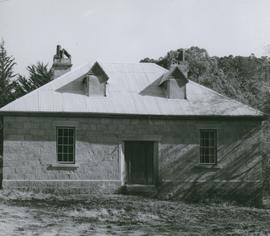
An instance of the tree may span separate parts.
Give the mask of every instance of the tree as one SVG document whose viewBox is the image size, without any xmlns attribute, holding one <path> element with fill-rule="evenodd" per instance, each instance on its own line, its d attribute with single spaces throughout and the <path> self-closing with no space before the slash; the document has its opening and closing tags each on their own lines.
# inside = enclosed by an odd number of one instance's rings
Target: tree
<svg viewBox="0 0 270 236">
<path fill-rule="evenodd" d="M 44 64 L 40 62 L 39 62 L 35 65 L 31 65 L 27 67 L 27 71 L 29 72 L 29 78 L 27 78 L 19 74 L 16 83 L 16 96 L 19 97 L 36 89 L 47 83 L 52 80 L 52 78 L 53 74 L 51 69 L 48 69 L 48 64 Z"/>
<path fill-rule="evenodd" d="M 13 85 L 14 85 L 11 79 L 16 76 L 16 75 L 13 70 L 14 66 L 16 65 L 15 60 L 13 56 L 8 56 L 5 47 L 5 42 L 2 40 L 0 44 L 0 107 L 4 106 L 6 104 L 12 100 L 13 100 L 13 89 L 14 89 Z"/>
<path fill-rule="evenodd" d="M 248 57 L 230 55 L 222 57 L 210 57 L 205 49 L 197 47 L 191 47 L 185 50 L 185 59 L 188 63 L 189 67 L 189 79 L 204 85 L 213 89 L 220 93 L 228 96 L 255 107 L 264 111 L 270 113 L 270 59 L 266 56 L 259 58 L 252 54 Z M 178 49 L 173 51 L 169 51 L 165 56 L 158 59 L 145 58 L 140 62 L 150 62 L 155 63 L 167 69 L 170 67 L 171 63 L 175 63 L 179 62 L 179 54 L 184 49 Z"/>
</svg>

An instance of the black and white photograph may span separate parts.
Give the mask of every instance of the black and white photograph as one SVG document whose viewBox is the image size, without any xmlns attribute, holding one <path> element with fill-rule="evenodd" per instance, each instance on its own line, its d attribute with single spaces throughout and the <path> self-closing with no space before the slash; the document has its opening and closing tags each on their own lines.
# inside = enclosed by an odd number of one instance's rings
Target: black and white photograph
<svg viewBox="0 0 270 236">
<path fill-rule="evenodd" d="M 108 236 L 112 235 L 131 236 L 270 236 L 270 0 L 0 0 L 0 236 Z"/>
</svg>

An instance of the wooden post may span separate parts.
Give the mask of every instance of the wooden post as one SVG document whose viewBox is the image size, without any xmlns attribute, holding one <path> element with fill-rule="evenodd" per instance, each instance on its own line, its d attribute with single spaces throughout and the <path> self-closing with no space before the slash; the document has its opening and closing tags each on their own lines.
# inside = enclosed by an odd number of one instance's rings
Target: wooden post
<svg viewBox="0 0 270 236">
<path fill-rule="evenodd" d="M 120 165 L 121 180 L 121 184 L 122 186 L 126 184 L 127 182 L 127 168 L 124 152 L 124 142 L 121 142 L 119 145 L 119 149 Z"/>
<path fill-rule="evenodd" d="M 154 180 L 154 184 L 157 185 L 159 184 L 159 153 L 158 146 L 159 142 L 154 142 L 154 146 L 153 144 L 154 147 L 153 158 Z"/>
</svg>

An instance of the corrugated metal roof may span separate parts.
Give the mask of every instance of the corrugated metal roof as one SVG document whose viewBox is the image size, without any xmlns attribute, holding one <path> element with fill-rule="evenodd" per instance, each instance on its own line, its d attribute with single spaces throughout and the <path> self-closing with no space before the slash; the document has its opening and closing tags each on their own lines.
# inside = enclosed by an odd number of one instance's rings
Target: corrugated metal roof
<svg viewBox="0 0 270 236">
<path fill-rule="evenodd" d="M 168 71 L 167 70 L 153 63 L 99 63 L 109 78 L 107 88 L 107 97 L 89 97 L 80 92 L 80 86 L 82 86 L 82 78 L 91 70 L 91 65 L 87 64 L 71 71 L 54 80 L 34 91 L 12 102 L 0 109 L 0 112 L 42 112 L 95 113 L 118 114 L 153 115 L 194 116 L 261 116 L 264 114 L 259 111 L 232 99 L 223 96 L 212 90 L 192 81 L 186 84 L 187 95 L 187 99 L 169 99 L 165 97 L 162 90 L 159 86 L 161 76 Z M 69 89 L 63 89 L 63 87 L 69 87 Z"/>
</svg>

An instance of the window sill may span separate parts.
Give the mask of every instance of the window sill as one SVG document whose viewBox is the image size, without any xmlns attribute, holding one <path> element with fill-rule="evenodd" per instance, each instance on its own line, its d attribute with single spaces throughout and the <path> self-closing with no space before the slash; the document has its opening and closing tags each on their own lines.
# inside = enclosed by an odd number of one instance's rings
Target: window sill
<svg viewBox="0 0 270 236">
<path fill-rule="evenodd" d="M 198 164 L 194 166 L 196 167 L 194 168 L 202 169 L 217 170 L 221 169 L 221 167 L 219 165 L 215 164 Z"/>
<path fill-rule="evenodd" d="M 65 163 L 67 164 L 61 163 L 52 163 L 54 164 L 49 164 L 48 167 L 48 169 L 74 169 L 79 168 L 79 165 L 77 164 Z"/>
</svg>

